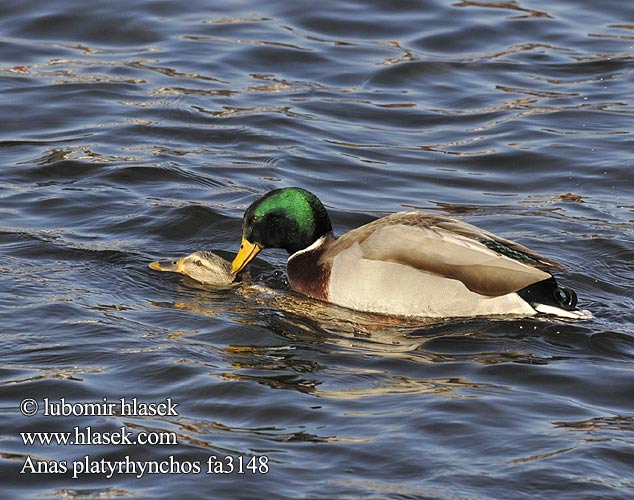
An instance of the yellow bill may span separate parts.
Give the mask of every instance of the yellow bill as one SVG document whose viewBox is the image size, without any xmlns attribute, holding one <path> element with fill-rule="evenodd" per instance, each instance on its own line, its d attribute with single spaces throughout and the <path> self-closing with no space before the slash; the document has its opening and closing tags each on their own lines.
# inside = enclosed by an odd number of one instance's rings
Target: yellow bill
<svg viewBox="0 0 634 500">
<path fill-rule="evenodd" d="M 234 274 L 238 273 L 246 267 L 248 263 L 252 261 L 255 257 L 262 249 L 259 245 L 251 243 L 242 236 L 242 240 L 240 248 L 237 254 L 232 263 L 232 267 L 231 272 Z"/>
</svg>

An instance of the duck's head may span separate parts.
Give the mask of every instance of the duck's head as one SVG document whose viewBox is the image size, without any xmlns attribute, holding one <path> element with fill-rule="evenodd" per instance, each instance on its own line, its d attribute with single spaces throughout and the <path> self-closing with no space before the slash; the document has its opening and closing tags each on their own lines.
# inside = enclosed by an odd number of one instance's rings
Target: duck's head
<svg viewBox="0 0 634 500">
<path fill-rule="evenodd" d="M 264 248 L 281 248 L 292 254 L 309 246 L 322 236 L 332 231 L 331 223 L 326 210 L 320 201 L 315 195 L 304 189 L 295 187 L 272 190 L 252 203 L 245 212 L 242 224 L 242 242 L 237 255 L 233 261 L 231 270 L 234 274 L 240 271 Z"/>
<path fill-rule="evenodd" d="M 197 251 L 185 257 L 169 261 L 160 261 L 152 262 L 149 267 L 158 271 L 173 272 L 183 274 L 195 280 L 205 284 L 220 286 L 227 286 L 232 284 L 237 275 L 231 272 L 231 267 L 228 261 L 217 255 L 211 252 L 205 251 Z"/>
</svg>

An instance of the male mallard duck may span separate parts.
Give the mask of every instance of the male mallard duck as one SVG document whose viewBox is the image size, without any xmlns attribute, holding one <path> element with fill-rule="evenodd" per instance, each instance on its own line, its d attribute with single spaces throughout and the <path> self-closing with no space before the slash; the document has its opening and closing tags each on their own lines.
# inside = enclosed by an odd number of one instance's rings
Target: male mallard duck
<svg viewBox="0 0 634 500">
<path fill-rule="evenodd" d="M 392 315 L 416 317 L 446 317 L 506 314 L 532 316 L 538 312 L 571 318 L 588 318 L 590 313 L 576 309 L 576 294 L 571 290 L 559 286 L 549 271 L 564 269 L 561 265 L 522 246 L 466 223 L 443 216 L 413 212 L 394 213 L 334 238 L 329 217 L 323 205 L 315 195 L 302 188 L 291 187 L 273 190 L 252 203 L 244 213 L 242 243 L 232 265 L 232 273 L 240 272 L 263 248 L 283 248 L 290 254 L 287 263 L 288 279 L 292 289 L 307 296 L 356 310 Z"/>
<path fill-rule="evenodd" d="M 204 284 L 219 286 L 228 286 L 232 285 L 236 278 L 236 273 L 232 273 L 230 263 L 221 257 L 209 251 L 196 251 L 190 255 L 170 261 L 157 261 L 149 264 L 150 268 L 158 271 L 173 272 L 182 274 L 190 277 Z"/>
</svg>

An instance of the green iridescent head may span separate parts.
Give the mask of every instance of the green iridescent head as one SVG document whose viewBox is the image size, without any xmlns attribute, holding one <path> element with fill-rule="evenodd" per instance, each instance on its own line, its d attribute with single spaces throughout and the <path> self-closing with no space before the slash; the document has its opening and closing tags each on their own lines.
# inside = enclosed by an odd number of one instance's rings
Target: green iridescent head
<svg viewBox="0 0 634 500">
<path fill-rule="evenodd" d="M 242 269 L 264 248 L 282 248 L 291 254 L 308 247 L 322 236 L 332 231 L 331 222 L 324 206 L 316 196 L 303 188 L 290 187 L 271 191 L 252 203 L 245 212 L 242 225 L 243 234 L 241 248 L 234 260 L 232 268 L 233 272 L 237 272 Z"/>
</svg>

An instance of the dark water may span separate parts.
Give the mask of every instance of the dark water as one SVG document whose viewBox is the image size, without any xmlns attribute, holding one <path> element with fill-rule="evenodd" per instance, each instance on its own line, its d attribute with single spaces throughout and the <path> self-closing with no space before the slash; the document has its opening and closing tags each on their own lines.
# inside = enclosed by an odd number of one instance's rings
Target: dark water
<svg viewBox="0 0 634 500">
<path fill-rule="evenodd" d="M 0 3 L 0 214 L 1 265 L 0 478 L 3 498 L 444 498 L 631 498 L 634 494 L 634 231 L 634 100 L 634 3 L 626 1 L 424 1 L 224 2 L 7 0 Z M 582 306 L 596 314 L 592 322 L 572 323 L 541 320 L 459 320 L 430 324 L 401 324 L 304 301 L 287 291 L 282 252 L 263 252 L 253 269 L 259 283 L 272 289 L 209 290 L 147 268 L 148 261 L 206 248 L 230 258 L 239 245 L 241 214 L 256 195 L 288 184 L 309 188 L 327 204 L 338 233 L 407 206 L 448 213 L 527 245 L 568 266 L 560 281 L 578 291 Z M 121 398 L 178 403 L 176 416 L 23 416 L 18 405 L 26 399 L 79 402 L 115 401 Z M 177 437 L 178 445 L 24 445 L 20 433 L 88 428 L 100 431 L 166 431 Z M 97 462 L 202 462 L 203 472 L 163 474 L 85 473 L 72 478 L 71 464 L 86 456 Z M 209 456 L 267 460 L 268 473 L 205 474 Z M 68 462 L 67 474 L 36 474 L 23 468 L 27 458 Z"/>
</svg>

